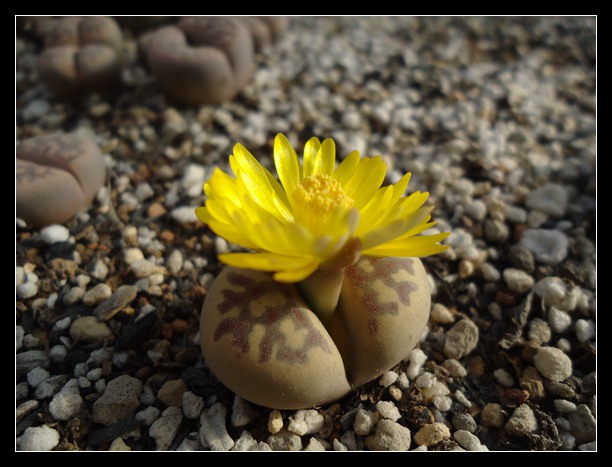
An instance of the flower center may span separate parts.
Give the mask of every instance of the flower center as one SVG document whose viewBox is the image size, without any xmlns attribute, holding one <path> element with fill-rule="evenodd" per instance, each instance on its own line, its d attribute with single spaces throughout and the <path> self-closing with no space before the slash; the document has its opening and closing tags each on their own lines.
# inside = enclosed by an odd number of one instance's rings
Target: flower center
<svg viewBox="0 0 612 467">
<path fill-rule="evenodd" d="M 305 226 L 313 233 L 320 234 L 330 214 L 339 208 L 344 211 L 350 210 L 354 204 L 354 200 L 345 193 L 340 183 L 326 174 L 308 175 L 295 188 L 292 194 L 294 203 L 294 213 L 295 221 Z"/>
</svg>

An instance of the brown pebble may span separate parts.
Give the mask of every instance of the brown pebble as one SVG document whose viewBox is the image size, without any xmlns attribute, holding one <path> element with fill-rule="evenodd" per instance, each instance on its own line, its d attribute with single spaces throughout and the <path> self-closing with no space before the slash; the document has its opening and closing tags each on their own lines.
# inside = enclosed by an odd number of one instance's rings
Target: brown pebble
<svg viewBox="0 0 612 467">
<path fill-rule="evenodd" d="M 484 363 L 482 359 L 478 354 L 469 358 L 466 364 L 467 370 L 469 375 L 473 377 L 478 377 L 484 375 Z"/>
<path fill-rule="evenodd" d="M 534 366 L 528 366 L 524 371 L 520 379 L 520 387 L 530 393 L 530 400 L 539 400 L 543 398 L 545 394 L 543 378 Z"/>
<path fill-rule="evenodd" d="M 529 392 L 523 389 L 510 388 L 504 391 L 504 395 L 505 399 L 512 403 L 522 404 L 528 400 L 530 396 Z"/>
<path fill-rule="evenodd" d="M 191 365 L 195 363 L 198 359 L 200 355 L 200 351 L 198 349 L 190 347 L 186 347 L 177 352 L 175 356 L 174 355 L 174 360 L 179 363 L 182 363 L 187 365 Z"/>
<path fill-rule="evenodd" d="M 150 376 L 152 369 L 148 366 L 144 366 L 139 368 L 136 372 L 134 376 L 138 379 L 142 381 L 144 381 Z"/>
<path fill-rule="evenodd" d="M 178 334 L 183 334 L 188 331 L 190 327 L 189 323 L 185 320 L 179 318 L 172 320 L 172 327 L 174 331 Z"/>
<path fill-rule="evenodd" d="M 173 328 L 172 324 L 168 323 L 164 323 L 161 328 L 161 333 L 163 338 L 166 339 L 171 339 L 173 335 Z"/>
<path fill-rule="evenodd" d="M 165 230 L 160 233 L 160 238 L 165 241 L 171 243 L 169 242 L 173 242 L 175 238 L 175 234 L 172 232 L 168 230 Z"/>
<path fill-rule="evenodd" d="M 162 204 L 157 202 L 152 202 L 147 209 L 147 217 L 150 219 L 158 217 L 163 215 L 167 213 L 166 209 Z"/>
<path fill-rule="evenodd" d="M 498 303 L 503 306 L 507 306 L 507 307 L 516 305 L 516 297 L 512 294 L 505 291 L 499 291 L 497 292 L 495 300 Z"/>
</svg>

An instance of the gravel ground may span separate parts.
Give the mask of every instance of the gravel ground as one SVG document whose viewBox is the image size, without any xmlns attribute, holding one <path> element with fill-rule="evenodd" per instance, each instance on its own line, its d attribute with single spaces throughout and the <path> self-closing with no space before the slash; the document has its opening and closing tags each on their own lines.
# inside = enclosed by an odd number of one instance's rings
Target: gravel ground
<svg viewBox="0 0 612 467">
<path fill-rule="evenodd" d="M 36 58 L 41 46 L 21 32 L 16 39 L 16 141 L 57 131 L 75 131 L 92 137 L 105 154 L 110 176 L 90 207 L 62 226 L 41 230 L 16 222 L 16 449 L 23 450 L 515 450 L 596 450 L 596 178 L 595 17 L 458 18 L 414 17 L 294 17 L 283 40 L 257 59 L 257 71 L 239 96 L 226 104 L 196 108 L 172 107 L 136 58 L 134 36 L 124 29 L 129 61 L 124 74 L 126 90 L 107 98 L 92 96 L 72 104 L 55 100 L 37 76 Z M 198 320 L 206 290 L 221 268 L 215 254 L 233 248 L 196 220 L 192 209 L 203 203 L 202 184 L 216 166 L 224 168 L 233 145 L 240 141 L 265 164 L 271 164 L 272 140 L 281 131 L 298 149 L 312 136 L 335 138 L 340 158 L 357 148 L 364 155 L 381 154 L 391 168 L 387 180 L 392 183 L 407 170 L 413 174 L 409 190 L 430 190 L 438 230 L 451 230 L 448 252 L 424 260 L 432 288 L 432 314 L 419 346 L 395 368 L 336 403 L 308 410 L 278 411 L 248 404 L 227 390 L 209 372 L 198 348 Z"/>
</svg>

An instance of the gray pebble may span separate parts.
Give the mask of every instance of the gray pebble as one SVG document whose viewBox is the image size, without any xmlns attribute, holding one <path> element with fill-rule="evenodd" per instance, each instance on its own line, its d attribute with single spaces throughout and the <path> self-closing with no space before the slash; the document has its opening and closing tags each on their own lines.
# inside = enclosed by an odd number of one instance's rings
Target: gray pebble
<svg viewBox="0 0 612 467">
<path fill-rule="evenodd" d="M 444 343 L 444 353 L 447 358 L 459 359 L 467 355 L 475 349 L 479 339 L 478 328 L 471 320 L 463 319 L 456 324 L 446 333 Z"/>
<path fill-rule="evenodd" d="M 30 386 L 36 389 L 39 385 L 50 377 L 50 373 L 45 369 L 40 367 L 36 367 L 31 370 L 27 373 L 27 381 Z"/>
<path fill-rule="evenodd" d="M 16 344 L 16 350 L 20 350 L 23 345 L 23 341 L 25 333 L 24 329 L 21 325 L 17 325 L 16 328 L 15 334 Z"/>
<path fill-rule="evenodd" d="M 137 420 L 142 421 L 145 425 L 150 427 L 160 416 L 160 409 L 150 404 L 149 406 L 142 410 L 136 413 L 134 417 Z"/>
<path fill-rule="evenodd" d="M 140 405 L 139 396 L 142 390 L 142 385 L 141 381 L 128 375 L 122 375 L 108 382 L 102 396 L 94 402 L 92 413 L 93 420 L 104 425 L 110 425 L 131 418 Z"/>
<path fill-rule="evenodd" d="M 379 418 L 379 413 L 359 408 L 356 413 L 353 423 L 353 431 L 358 435 L 366 436 L 369 435 L 376 424 Z"/>
<path fill-rule="evenodd" d="M 505 427 L 509 434 L 519 437 L 527 436 L 535 432 L 538 428 L 538 424 L 533 410 L 526 404 L 522 404 L 516 408 L 506 424 Z"/>
<path fill-rule="evenodd" d="M 199 222 L 199 220 L 195 213 L 195 207 L 187 206 L 183 206 L 175 208 L 171 211 L 171 217 L 176 221 L 182 224 L 189 224 Z"/>
<path fill-rule="evenodd" d="M 565 399 L 556 399 L 552 402 L 556 410 L 561 413 L 570 413 L 576 410 L 576 404 L 572 402 Z"/>
<path fill-rule="evenodd" d="M 504 205 L 504 215 L 506 220 L 513 223 L 518 224 L 524 224 L 527 220 L 527 212 L 522 208 L 510 205 Z"/>
<path fill-rule="evenodd" d="M 267 444 L 271 447 L 272 451 L 301 451 L 303 446 L 301 438 L 296 434 L 285 429 L 281 429 L 278 433 L 272 434 L 268 436 L 266 440 Z"/>
<path fill-rule="evenodd" d="M 575 438 L 578 445 L 590 442 L 596 440 L 596 421 L 586 404 L 579 404 L 576 409 L 576 410 L 569 414 L 568 418 L 570 423 L 570 432 Z"/>
<path fill-rule="evenodd" d="M 29 390 L 28 389 L 28 384 L 26 381 L 16 384 L 15 397 L 17 401 L 24 398 L 28 395 Z"/>
<path fill-rule="evenodd" d="M 17 296 L 21 299 L 26 299 L 34 297 L 38 292 L 38 284 L 31 282 L 26 282 L 17 286 Z"/>
<path fill-rule="evenodd" d="M 527 207 L 530 209 L 539 211 L 554 217 L 562 217 L 565 213 L 567 207 L 568 195 L 567 190 L 563 186 L 556 184 L 550 183 L 531 192 L 527 195 L 526 202 Z"/>
<path fill-rule="evenodd" d="M 568 237 L 562 232 L 558 230 L 528 229 L 523 234 L 521 238 L 520 243 L 528 248 L 535 256 L 536 260 L 541 263 L 554 265 L 559 263 L 565 259 L 567 255 L 569 244 Z"/>
<path fill-rule="evenodd" d="M 483 201 L 479 200 L 475 200 L 465 206 L 465 210 L 468 215 L 474 219 L 478 221 L 482 221 L 486 217 L 487 211 L 486 205 Z"/>
<path fill-rule="evenodd" d="M 480 267 L 484 279 L 489 282 L 495 282 L 500 279 L 501 275 L 497 269 L 493 265 L 489 263 L 483 263 Z"/>
<path fill-rule="evenodd" d="M 570 434 L 569 432 L 565 431 L 559 431 L 559 438 L 561 442 L 561 450 L 570 451 L 574 449 L 575 447 L 576 442 L 575 441 L 575 437 Z"/>
<path fill-rule="evenodd" d="M 578 319 L 575 323 L 575 330 L 576 336 L 579 342 L 587 342 L 595 337 L 596 333 L 595 327 L 595 323 L 591 320 L 583 319 Z"/>
<path fill-rule="evenodd" d="M 78 342 L 93 343 L 98 342 L 102 342 L 114 336 L 113 332 L 105 323 L 101 322 L 94 316 L 84 316 L 73 321 L 70 327 L 70 335 L 72 339 Z"/>
<path fill-rule="evenodd" d="M 485 237 L 490 241 L 496 243 L 505 241 L 509 235 L 509 229 L 507 225 L 503 222 L 498 220 L 492 220 L 490 219 L 485 222 Z"/>
<path fill-rule="evenodd" d="M 201 413 L 205 406 L 204 402 L 202 397 L 198 396 L 190 391 L 184 391 L 183 396 L 182 405 L 184 416 L 190 419 L 195 419 L 199 417 Z"/>
<path fill-rule="evenodd" d="M 521 269 L 531 274 L 535 269 L 535 263 L 533 255 L 531 251 L 525 246 L 519 243 L 512 245 L 508 255 L 508 259 L 515 268 Z"/>
<path fill-rule="evenodd" d="M 103 321 L 109 320 L 117 313 L 130 303 L 130 302 L 136 298 L 137 292 L 137 287 L 130 285 L 122 285 L 108 298 L 99 304 L 94 311 L 95 316 L 99 319 Z"/>
<path fill-rule="evenodd" d="M 452 423 L 453 427 L 457 430 L 464 430 L 474 434 L 477 429 L 477 425 L 475 421 L 472 416 L 468 413 L 460 413 L 455 414 L 452 418 Z"/>
<path fill-rule="evenodd" d="M 86 292 L 83 298 L 83 303 L 88 306 L 96 305 L 109 298 L 112 294 L 112 290 L 108 285 L 104 283 L 100 283 L 95 286 Z"/>
<path fill-rule="evenodd" d="M 88 269 L 92 277 L 99 280 L 105 280 L 109 270 L 107 266 L 102 259 L 98 258 L 92 264 Z"/>
<path fill-rule="evenodd" d="M 22 436 L 18 438 L 17 442 L 21 451 L 50 451 L 58 445 L 60 439 L 60 435 L 58 431 L 46 425 L 35 427 L 27 427 Z"/>
<path fill-rule="evenodd" d="M 578 449 L 581 451 L 597 451 L 596 442 L 597 441 L 593 441 L 591 442 L 585 443 L 578 446 Z"/>
<path fill-rule="evenodd" d="M 369 436 L 365 439 L 365 443 L 368 449 L 375 451 L 406 451 L 410 448 L 411 440 L 411 433 L 409 429 L 391 420 L 385 419 L 381 419 L 376 423 L 375 433 Z"/>
<path fill-rule="evenodd" d="M 26 374 L 33 369 L 39 367 L 46 369 L 49 367 L 49 358 L 46 352 L 39 350 L 28 350 L 24 352 L 17 353 L 15 360 L 16 362 L 16 372 L 18 377 L 24 374 Z"/>
<path fill-rule="evenodd" d="M 74 305 L 80 301 L 85 294 L 85 290 L 80 287 L 73 287 L 64 296 L 62 301 L 65 305 L 69 306 Z"/>
<path fill-rule="evenodd" d="M 56 321 L 53 327 L 53 330 L 58 331 L 63 331 L 67 329 L 68 329 L 73 319 L 69 316 L 65 316 L 67 317 L 61 319 L 61 320 Z"/>
<path fill-rule="evenodd" d="M 43 382 L 38 385 L 35 392 L 35 397 L 40 400 L 46 399 L 51 397 L 59 391 L 64 385 L 68 380 L 68 376 L 64 375 L 55 375 L 48 378 Z"/>
<path fill-rule="evenodd" d="M 491 426 L 499 428 L 503 425 L 504 421 L 504 416 L 501 405 L 497 403 L 489 403 L 484 406 L 480 414 L 480 418 L 481 422 L 484 426 Z"/>
<path fill-rule="evenodd" d="M 77 390 L 75 391 L 70 389 L 66 390 L 64 387 L 61 391 L 54 395 L 49 405 L 49 410 L 55 419 L 64 421 L 68 420 L 79 413 L 84 406 L 84 400 Z"/>
</svg>

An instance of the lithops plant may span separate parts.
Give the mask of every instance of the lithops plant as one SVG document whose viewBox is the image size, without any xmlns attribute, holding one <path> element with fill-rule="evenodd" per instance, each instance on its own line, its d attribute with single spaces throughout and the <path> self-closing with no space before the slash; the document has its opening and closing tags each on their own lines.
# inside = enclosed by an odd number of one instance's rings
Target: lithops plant
<svg viewBox="0 0 612 467">
<path fill-rule="evenodd" d="M 281 409 L 294 409 L 321 405 L 338 399 L 354 388 L 377 377 L 404 359 L 417 343 L 428 321 L 430 306 L 430 293 L 425 269 L 418 257 L 435 254 L 446 249 L 440 242 L 449 234 L 418 235 L 434 225 L 430 220 L 431 207 L 424 206 L 429 194 L 417 192 L 405 197 L 409 174 L 393 185 L 381 187 L 387 170 L 380 157 L 361 158 L 355 150 L 336 167 L 334 141 L 313 138 L 306 144 L 302 163 L 285 137 L 280 134 L 275 138 L 274 159 L 280 183 L 241 145 L 236 145 L 230 163 L 234 177 L 217 169 L 205 186 L 206 204 L 195 212 L 216 234 L 253 251 L 221 254 L 219 259 L 227 264 L 208 290 L 200 318 L 201 348 L 209 368 L 227 387 L 245 399 L 260 405 Z"/>
<path fill-rule="evenodd" d="M 121 85 L 121 72 L 123 60 L 123 39 L 121 31 L 113 18 L 95 16 L 93 17 L 67 17 L 51 20 L 45 23 L 44 34 L 45 48 L 39 57 L 37 65 L 41 79 L 57 97 L 67 99 L 76 98 L 89 93 L 108 93 L 117 91 Z"/>
<path fill-rule="evenodd" d="M 58 133 L 30 138 L 19 143 L 16 149 L 16 215 L 30 224 L 41 227 L 51 224 L 66 222 L 78 212 L 87 207 L 103 184 L 106 176 L 106 168 L 102 152 L 92 140 L 79 135 Z"/>
<path fill-rule="evenodd" d="M 246 26 L 239 20 L 228 17 L 182 17 L 176 25 L 165 26 L 141 36 L 139 46 L 147 65 L 155 79 L 166 95 L 176 103 L 187 105 L 218 104 L 231 99 L 245 86 L 252 74 L 254 67 L 254 51 L 253 40 Z"/>
</svg>

